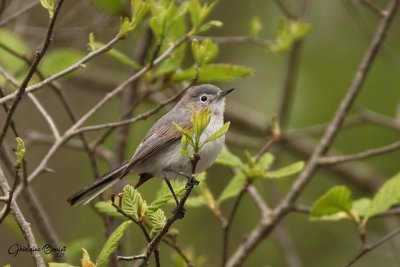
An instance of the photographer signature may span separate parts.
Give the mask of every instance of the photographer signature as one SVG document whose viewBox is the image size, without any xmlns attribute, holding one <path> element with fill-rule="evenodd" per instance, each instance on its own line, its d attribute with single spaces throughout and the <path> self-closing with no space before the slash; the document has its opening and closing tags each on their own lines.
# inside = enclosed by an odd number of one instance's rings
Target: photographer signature
<svg viewBox="0 0 400 267">
<path fill-rule="evenodd" d="M 38 247 L 24 246 L 20 244 L 12 244 L 8 249 L 8 253 L 9 255 L 13 255 L 13 257 L 15 257 L 21 252 L 30 252 L 28 253 L 35 251 L 43 252 L 45 254 L 52 254 L 56 257 L 58 257 L 63 256 L 66 251 L 66 247 L 64 246 L 55 246 L 50 244 L 46 244 L 41 247 Z"/>
</svg>

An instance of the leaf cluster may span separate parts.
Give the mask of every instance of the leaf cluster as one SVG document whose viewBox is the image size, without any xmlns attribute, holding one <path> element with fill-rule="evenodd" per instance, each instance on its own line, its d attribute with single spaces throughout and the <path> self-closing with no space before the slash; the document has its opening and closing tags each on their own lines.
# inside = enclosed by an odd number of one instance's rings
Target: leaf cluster
<svg viewBox="0 0 400 267">
<path fill-rule="evenodd" d="M 385 182 L 372 198 L 362 198 L 353 200 L 351 190 L 345 186 L 336 186 L 330 189 L 318 199 L 314 202 L 311 212 L 311 220 L 334 221 L 343 219 L 347 219 L 352 221 L 358 225 L 364 227 L 370 218 L 388 210 L 392 206 L 396 204 L 400 204 L 400 173 L 399 173 Z"/>
</svg>

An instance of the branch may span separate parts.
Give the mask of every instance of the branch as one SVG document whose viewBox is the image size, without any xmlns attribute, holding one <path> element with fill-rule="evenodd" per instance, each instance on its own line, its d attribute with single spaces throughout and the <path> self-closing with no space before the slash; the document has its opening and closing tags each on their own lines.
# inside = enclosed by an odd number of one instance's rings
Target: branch
<svg viewBox="0 0 400 267">
<path fill-rule="evenodd" d="M 140 96 L 140 90 L 138 80 L 132 83 L 130 90 L 124 90 L 121 100 L 121 111 L 120 120 L 124 120 L 129 118 L 135 109 L 139 102 Z M 125 155 L 129 133 L 131 128 L 127 125 L 127 126 L 119 128 L 116 133 L 115 155 L 115 159 L 114 163 L 119 164 L 125 159 Z M 140 42 L 134 52 L 134 59 L 139 65 L 144 65 L 147 53 L 152 41 L 152 35 L 150 27 L 147 25 L 142 38 Z"/>
<path fill-rule="evenodd" d="M 111 199 L 112 205 L 117 211 L 118 212 L 128 219 L 135 223 L 137 225 L 138 225 L 146 239 L 149 244 L 151 242 L 151 238 L 144 225 L 142 221 L 139 221 L 135 219 L 135 218 L 124 211 L 121 207 L 122 196 L 120 196 L 120 201 L 119 205 L 115 204 L 115 198 L 113 195 Z M 160 267 L 159 253 L 157 249 L 154 252 L 154 254 L 156 262 L 156 266 L 159 267 Z M 120 256 L 119 260 L 123 260 L 124 259 L 123 257 L 121 258 Z"/>
<path fill-rule="evenodd" d="M 344 267 L 348 267 L 352 265 L 366 254 L 370 252 L 378 247 L 387 241 L 395 236 L 400 233 L 400 227 L 398 227 L 396 228 L 383 237 L 375 242 L 371 244 L 367 244 L 352 258 L 345 264 L 344 263 Z"/>
<path fill-rule="evenodd" d="M 384 154 L 400 149 L 400 141 L 399 141 L 386 146 L 381 147 L 364 151 L 359 153 L 349 155 L 339 156 L 328 156 L 319 158 L 318 163 L 318 164 L 323 165 L 330 165 L 342 163 L 352 161 L 364 159 L 375 156 Z"/>
<path fill-rule="evenodd" d="M 60 134 L 56 126 L 54 121 L 50 115 L 45 109 L 38 99 L 33 95 L 33 94 L 29 93 L 27 95 L 32 101 L 41 114 L 42 114 L 49 126 L 55 139 L 57 140 L 60 138 Z"/>
<path fill-rule="evenodd" d="M 24 6 L 19 10 L 18 10 L 14 13 L 0 21 L 0 27 L 1 27 L 6 24 L 10 21 L 33 8 L 34 7 L 41 2 L 37 1 L 33 1 Z M 2 3 L 6 3 L 4 2 L 6 1 L 2 0 Z M 1 6 L 0 8 L 1 9 Z M 1 11 L 0 12 L 1 14 Z"/>
<path fill-rule="evenodd" d="M 253 44 L 258 45 L 263 47 L 270 46 L 274 43 L 273 41 L 256 37 L 248 36 L 221 36 L 223 37 L 217 36 L 194 36 L 190 39 L 202 40 L 206 39 L 210 39 L 214 42 L 220 44 Z"/>
<path fill-rule="evenodd" d="M 20 228 L 29 247 L 36 248 L 38 247 L 36 242 L 29 222 L 27 222 L 14 198 L 11 201 L 11 211 L 19 227 Z M 45 267 L 46 265 L 42 256 L 40 252 L 35 250 L 31 250 L 30 252 L 37 267 Z M 1 167 L 0 168 L 0 186 L 3 192 L 8 192 L 10 189 L 8 185 L 7 180 L 5 176 Z"/>
<path fill-rule="evenodd" d="M 48 84 L 53 90 L 56 94 L 56 95 L 60 100 L 72 122 L 75 123 L 76 119 L 73 111 L 71 107 L 66 98 L 61 90 L 60 86 L 53 81 Z M 99 177 L 97 164 L 94 157 L 94 152 L 90 148 L 86 137 L 81 133 L 80 137 L 83 143 L 84 147 L 87 152 L 94 177 Z M 0 42 L 0 47 L 10 54 L 19 59 L 25 62 L 28 66 L 32 64 L 31 60 L 27 57 L 18 53 L 18 52 L 11 48 L 1 43 Z M 36 73 L 41 81 L 45 80 L 44 75 L 36 68 Z M 5 95 L 0 95 L 1 98 Z M 5 105 L 5 103 L 2 104 Z"/>
<path fill-rule="evenodd" d="M 367 0 L 360 0 L 364 5 L 370 9 L 375 13 L 381 17 L 382 17 L 386 15 L 384 10 L 383 10 L 376 5 Z"/>
<path fill-rule="evenodd" d="M 362 60 L 355 75 L 352 83 L 336 112 L 332 121 L 322 138 L 319 144 L 315 149 L 310 159 L 304 169 L 287 194 L 274 211 L 274 216 L 270 216 L 266 218 L 262 218 L 244 242 L 236 250 L 229 260 L 227 266 L 230 267 L 241 266 L 245 260 L 266 235 L 270 233 L 279 221 L 288 213 L 290 205 L 295 202 L 311 178 L 318 166 L 318 159 L 323 156 L 330 147 L 334 140 L 346 116 L 363 84 L 373 62 L 389 28 L 397 10 L 398 4 L 398 0 L 391 0 L 388 5 L 388 15 L 382 19 L 373 39 Z"/>
<path fill-rule="evenodd" d="M 89 53 L 83 58 L 74 64 L 63 70 L 55 74 L 40 82 L 27 87 L 26 88 L 25 92 L 33 92 L 42 88 L 46 85 L 76 70 L 85 66 L 83 65 L 95 57 L 106 52 L 111 49 L 113 45 L 122 38 L 118 35 L 117 35 L 105 45 L 102 47 Z M 4 97 L 0 98 L 0 104 L 15 98 L 17 97 L 17 92 L 8 95 Z"/>
<path fill-rule="evenodd" d="M 34 131 L 28 131 L 27 133 L 27 137 L 25 141 L 25 145 L 27 146 L 31 144 L 36 143 L 50 145 L 54 144 L 55 140 L 53 136 Z M 103 147 L 98 146 L 94 151 L 94 155 L 98 157 L 106 162 L 111 165 L 112 164 L 113 154 L 111 151 Z M 83 141 L 82 141 L 71 139 L 69 140 L 63 144 L 64 147 L 76 150 L 85 151 L 86 149 Z M 89 149 L 92 150 L 92 148 L 89 144 Z"/>
<path fill-rule="evenodd" d="M 28 93 L 27 95 L 31 100 L 38 110 L 43 116 L 48 124 L 52 132 L 55 139 L 59 139 L 60 135 L 58 130 L 53 120 L 50 115 L 45 109 L 43 105 L 40 102 L 32 93 Z M 0 74 L 2 74 L 4 78 L 17 88 L 21 87 L 16 79 L 16 78 L 7 72 L 0 66 Z"/>
<path fill-rule="evenodd" d="M 148 264 L 148 260 L 153 251 L 158 248 L 159 243 L 168 232 L 172 224 L 179 219 L 183 219 L 184 210 L 184 206 L 195 185 L 199 182 L 195 179 L 196 167 L 198 162 L 200 158 L 198 154 L 194 154 L 191 160 L 192 169 L 190 178 L 187 182 L 185 188 L 186 190 L 179 202 L 172 217 L 169 218 L 161 230 L 153 239 L 148 245 L 147 249 L 144 255 L 145 256 L 142 261 L 139 265 L 139 267 L 143 267 Z"/>
<path fill-rule="evenodd" d="M 46 169 L 46 165 L 50 159 L 62 144 L 69 140 L 75 133 L 78 128 L 108 101 L 120 92 L 128 85 L 143 75 L 149 69 L 150 65 L 147 65 L 141 69 L 141 70 L 130 77 L 110 92 L 101 100 L 90 110 L 84 115 L 62 135 L 60 139 L 55 142 L 51 147 L 38 165 L 33 171 L 28 178 L 28 182 L 32 182 L 42 171 Z M 161 55 L 156 59 L 152 65 L 155 66 L 159 64 L 169 57 L 175 49 L 183 43 L 191 36 L 186 35 L 172 45 Z M 16 196 L 18 196 L 23 189 L 19 186 L 16 191 Z"/>
<path fill-rule="evenodd" d="M 279 100 L 277 111 L 277 115 L 280 121 L 281 127 L 286 130 L 289 117 L 288 111 L 288 107 L 292 104 L 293 92 L 295 88 L 296 80 L 299 67 L 301 51 L 303 42 L 301 40 L 295 42 L 292 47 L 288 58 L 287 67 L 284 83 Z"/>
<path fill-rule="evenodd" d="M 183 251 L 182 249 L 177 243 L 175 239 L 176 238 L 172 238 L 171 237 L 172 241 L 170 241 L 165 238 L 163 238 L 163 242 L 175 250 L 186 264 L 187 266 L 188 267 L 194 267 L 194 265 L 188 257 Z"/>
<path fill-rule="evenodd" d="M 4 122 L 0 132 L 0 146 L 3 141 L 9 127 L 13 115 L 21 99 L 27 88 L 28 84 L 35 72 L 37 67 L 47 50 L 50 44 L 55 23 L 59 13 L 61 7 L 63 3 L 63 0 L 59 0 L 56 5 L 53 16 L 50 21 L 45 39 L 43 44 L 41 50 L 36 53 L 36 56 L 27 74 L 21 84 L 18 90 L 15 94 L 15 99 L 8 111 Z"/>
<path fill-rule="evenodd" d="M 74 135 L 79 134 L 84 132 L 93 131 L 110 128 L 114 129 L 114 128 L 134 123 L 140 120 L 144 120 L 160 111 L 162 108 L 178 99 L 191 87 L 196 83 L 197 79 L 198 78 L 194 78 L 191 83 L 179 92 L 173 96 L 164 101 L 157 106 L 150 110 L 141 114 L 130 119 L 124 120 L 117 122 L 88 126 L 80 128 L 71 133 L 71 135 Z"/>
</svg>

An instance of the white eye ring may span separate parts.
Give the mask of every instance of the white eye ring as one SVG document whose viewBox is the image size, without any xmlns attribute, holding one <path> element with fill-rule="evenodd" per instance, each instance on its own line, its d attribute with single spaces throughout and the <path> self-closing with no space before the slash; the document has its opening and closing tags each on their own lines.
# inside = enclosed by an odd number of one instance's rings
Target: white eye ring
<svg viewBox="0 0 400 267">
<path fill-rule="evenodd" d="M 206 95 L 202 95 L 200 98 L 200 101 L 204 103 L 205 102 L 209 99 L 208 98 Z"/>
</svg>

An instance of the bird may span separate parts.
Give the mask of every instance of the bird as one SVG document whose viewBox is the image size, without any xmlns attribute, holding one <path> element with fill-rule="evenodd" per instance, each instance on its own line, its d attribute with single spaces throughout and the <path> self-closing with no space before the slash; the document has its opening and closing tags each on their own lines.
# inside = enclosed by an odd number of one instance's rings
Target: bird
<svg viewBox="0 0 400 267">
<path fill-rule="evenodd" d="M 193 86 L 188 89 L 177 104 L 167 113 L 158 120 L 154 124 L 147 133 L 131 158 L 101 177 L 91 185 L 87 186 L 70 196 L 66 201 L 72 206 L 80 204 L 86 204 L 92 200 L 97 196 L 129 174 L 139 174 L 139 180 L 135 186 L 135 189 L 153 177 L 163 177 L 172 193 L 178 206 L 178 201 L 174 193 L 170 183 L 170 179 L 177 177 L 177 173 L 191 175 L 191 162 L 189 158 L 181 153 L 181 143 L 182 133 L 174 126 L 174 122 L 184 129 L 190 129 L 192 126 L 191 116 L 193 111 L 198 112 L 205 108 L 209 109 L 211 113 L 210 121 L 200 138 L 201 143 L 223 126 L 224 122 L 225 96 L 229 94 L 234 89 L 222 90 L 216 86 L 211 84 L 201 84 L 203 85 Z M 204 145 L 199 152 L 199 160 L 196 166 L 196 172 L 203 172 L 212 165 L 223 148 L 225 141 L 224 135 Z"/>
</svg>

